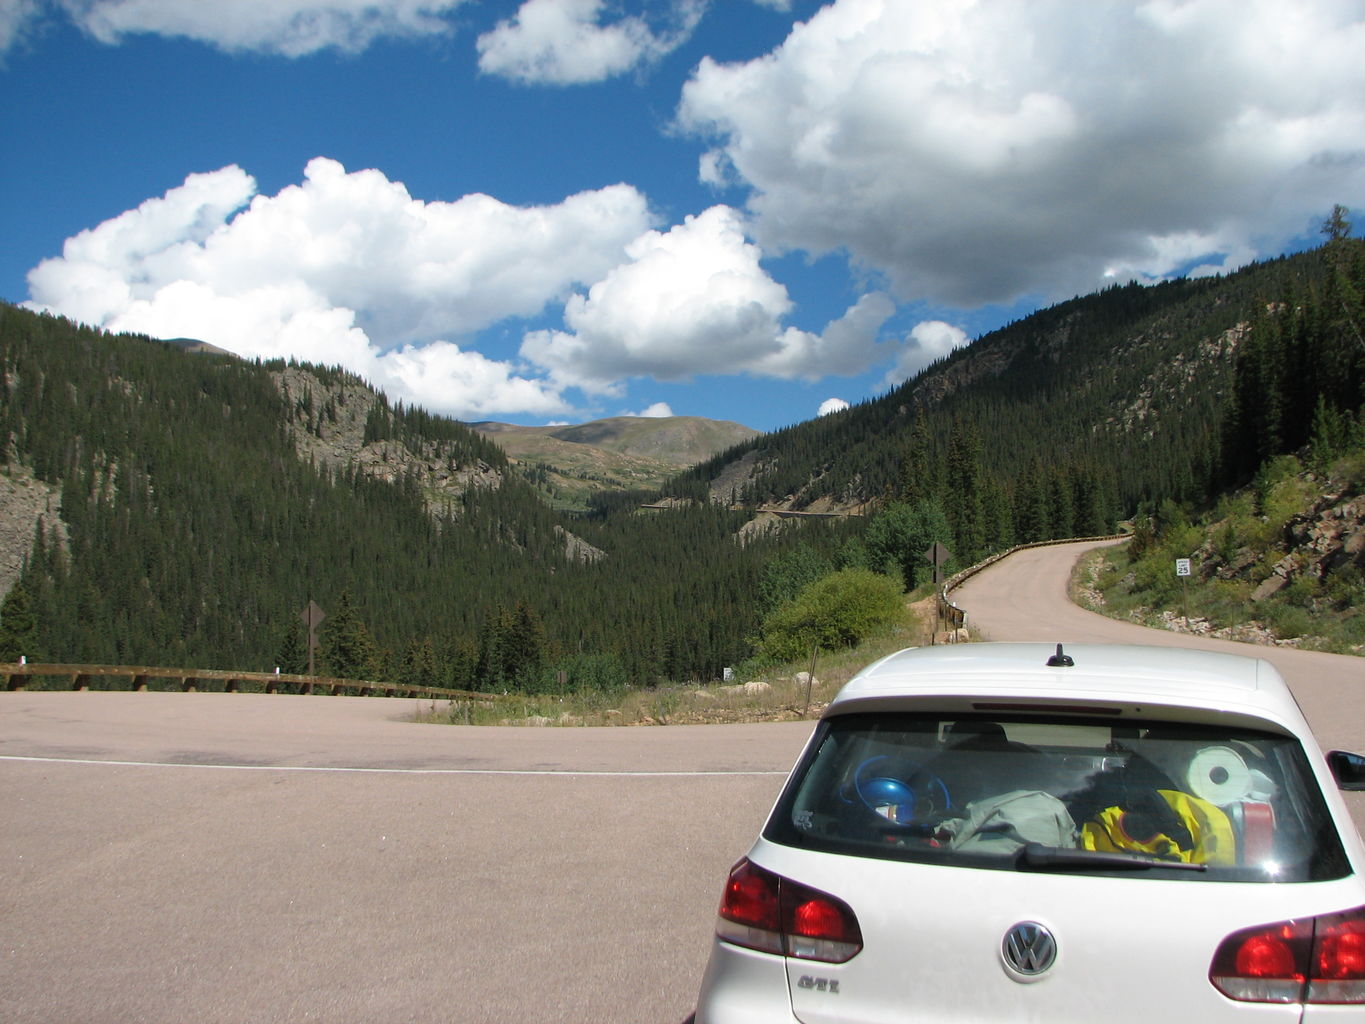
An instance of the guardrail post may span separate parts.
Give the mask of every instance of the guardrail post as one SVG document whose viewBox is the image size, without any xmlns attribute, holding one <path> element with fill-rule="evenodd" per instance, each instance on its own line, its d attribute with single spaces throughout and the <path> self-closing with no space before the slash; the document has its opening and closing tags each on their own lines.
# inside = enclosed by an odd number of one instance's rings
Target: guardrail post
<svg viewBox="0 0 1365 1024">
<path fill-rule="evenodd" d="M 136 675 L 132 677 L 131 686 L 134 691 L 143 692 L 147 691 L 148 687 L 148 677 L 144 675 Z"/>
<path fill-rule="evenodd" d="M 182 692 L 197 692 L 198 686 L 197 687 L 198 680 L 193 677 L 185 677 L 182 681 Z"/>
</svg>

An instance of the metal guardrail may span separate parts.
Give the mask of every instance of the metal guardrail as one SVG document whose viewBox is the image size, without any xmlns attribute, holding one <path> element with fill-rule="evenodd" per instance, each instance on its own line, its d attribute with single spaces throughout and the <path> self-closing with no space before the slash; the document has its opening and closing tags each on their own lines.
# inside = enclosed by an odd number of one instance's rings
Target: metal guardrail
<svg viewBox="0 0 1365 1024">
<path fill-rule="evenodd" d="M 951 631 L 967 628 L 967 613 L 949 599 L 949 593 L 983 570 L 1016 552 L 1027 549 L 1066 544 L 1126 539 L 1132 535 L 1128 533 L 1059 539 L 1020 544 L 992 555 L 950 577 L 943 585 L 938 595 L 939 617 Z"/>
<path fill-rule="evenodd" d="M 67 677 L 70 690 L 89 690 L 91 680 L 98 678 L 126 679 L 130 690 L 146 690 L 151 679 L 176 681 L 182 691 L 215 690 L 223 692 L 238 692 L 244 683 L 260 685 L 267 693 L 277 693 L 285 686 L 295 687 L 300 694 L 328 693 L 335 695 L 350 693 L 363 696 L 375 695 L 487 701 L 497 700 L 497 695 L 451 689 L 366 680 L 291 674 L 230 671 L 222 670 L 75 664 L 32 663 L 0 663 L 0 674 L 5 677 L 7 691 L 25 690 L 26 681 L 33 677 Z"/>
</svg>

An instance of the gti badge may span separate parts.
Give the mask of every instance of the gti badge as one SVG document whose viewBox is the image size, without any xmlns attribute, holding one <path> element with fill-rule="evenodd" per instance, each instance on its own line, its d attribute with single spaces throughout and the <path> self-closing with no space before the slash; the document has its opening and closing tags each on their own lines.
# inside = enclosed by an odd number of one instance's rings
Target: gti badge
<svg viewBox="0 0 1365 1024">
<path fill-rule="evenodd" d="M 1022 983 L 1036 981 L 1054 965 L 1057 952 L 1055 939 L 1047 928 L 1035 922 L 1022 922 L 1012 927 L 1005 935 L 1001 949 L 1003 961 L 1007 971 L 1013 979 Z"/>
</svg>

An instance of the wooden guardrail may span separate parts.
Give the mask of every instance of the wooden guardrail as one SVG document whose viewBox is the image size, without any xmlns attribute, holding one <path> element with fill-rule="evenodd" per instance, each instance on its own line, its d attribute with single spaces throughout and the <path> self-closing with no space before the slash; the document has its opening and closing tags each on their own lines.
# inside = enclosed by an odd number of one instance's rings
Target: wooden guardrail
<svg viewBox="0 0 1365 1024">
<path fill-rule="evenodd" d="M 296 687 L 298 692 L 306 694 L 329 693 L 335 695 L 349 693 L 365 696 L 374 695 L 489 701 L 497 700 L 496 695 L 460 690 L 377 681 L 278 673 L 246 672 L 224 670 L 73 664 L 33 663 L 1 663 L 0 670 L 9 691 L 23 690 L 32 677 L 66 677 L 72 690 L 90 689 L 91 679 L 108 679 L 127 680 L 129 690 L 146 690 L 151 679 L 174 681 L 185 692 L 210 689 L 237 693 L 244 684 L 260 685 L 267 694 L 279 692 L 283 686 Z"/>
</svg>

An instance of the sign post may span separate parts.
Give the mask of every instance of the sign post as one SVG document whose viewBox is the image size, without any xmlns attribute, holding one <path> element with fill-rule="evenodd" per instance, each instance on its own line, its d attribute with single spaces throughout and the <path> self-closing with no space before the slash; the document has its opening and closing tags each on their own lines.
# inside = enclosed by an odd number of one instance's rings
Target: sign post
<svg viewBox="0 0 1365 1024">
<path fill-rule="evenodd" d="M 941 543 L 935 542 L 924 552 L 923 557 L 931 563 L 933 584 L 936 592 L 937 624 L 935 631 L 935 636 L 946 624 L 944 620 L 943 597 L 941 590 L 944 580 L 944 567 L 952 557 L 948 549 Z M 908 585 L 914 581 L 906 581 Z"/>
<path fill-rule="evenodd" d="M 935 542 L 924 552 L 923 557 L 930 562 L 933 570 L 933 583 L 936 588 L 943 584 L 943 568 L 952 557 L 948 549 L 941 543 Z M 906 581 L 911 584 L 914 581 Z"/>
<path fill-rule="evenodd" d="M 317 628 L 326 617 L 325 612 L 314 602 L 310 600 L 307 606 L 299 614 L 307 629 L 308 675 L 313 676 L 315 672 L 315 652 L 318 646 Z"/>
<path fill-rule="evenodd" d="M 1177 576 L 1182 582 L 1182 604 L 1185 626 L 1189 629 L 1188 598 L 1188 580 L 1192 573 L 1192 563 L 1190 558 L 1180 558 L 1175 561 L 1175 571 Z"/>
</svg>

